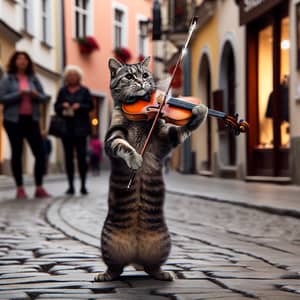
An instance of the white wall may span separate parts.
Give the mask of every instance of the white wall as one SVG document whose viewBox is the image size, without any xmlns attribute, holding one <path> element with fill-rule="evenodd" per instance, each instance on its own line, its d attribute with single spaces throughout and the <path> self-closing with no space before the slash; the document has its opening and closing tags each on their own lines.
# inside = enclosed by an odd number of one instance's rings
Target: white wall
<svg viewBox="0 0 300 300">
<path fill-rule="evenodd" d="M 52 6 L 51 7 L 52 17 L 51 15 L 52 27 L 51 34 L 52 48 L 46 46 L 42 44 L 41 19 L 41 1 L 36 1 L 32 0 L 34 1 L 34 5 L 32 5 L 32 37 L 26 37 L 26 36 L 17 43 L 17 49 L 26 51 L 30 54 L 34 54 L 33 58 L 34 62 L 39 64 L 50 70 L 55 71 L 56 67 L 56 56 L 55 50 L 53 47 L 57 46 L 56 41 L 54 34 L 55 30 L 52 29 L 57 25 L 54 7 L 55 8 L 57 1 L 51 1 Z M 22 10 L 19 4 L 19 19 L 22 19 Z"/>
<path fill-rule="evenodd" d="M 16 31 L 19 31 L 21 28 L 21 21 L 22 19 L 18 17 L 19 15 L 19 4 L 12 1 L 10 1 L 0 0 L 0 18 L 12 28 Z"/>
</svg>

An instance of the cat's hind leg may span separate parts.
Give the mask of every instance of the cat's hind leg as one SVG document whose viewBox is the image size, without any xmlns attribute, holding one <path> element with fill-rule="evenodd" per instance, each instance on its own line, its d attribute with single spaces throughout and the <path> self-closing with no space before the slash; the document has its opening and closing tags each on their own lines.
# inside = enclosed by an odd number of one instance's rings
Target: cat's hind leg
<svg viewBox="0 0 300 300">
<path fill-rule="evenodd" d="M 110 221 L 106 221 L 102 230 L 101 241 L 101 246 L 102 258 L 108 269 L 105 272 L 97 274 L 94 281 L 108 281 L 117 279 L 123 271 L 124 267 L 128 265 L 133 261 L 136 254 L 136 239 L 129 229 L 127 230 L 124 229 L 122 230 L 115 227 L 113 229 Z M 120 226 L 124 226 L 124 222 L 119 224 Z M 116 214 L 115 218 L 119 216 Z"/>
<path fill-rule="evenodd" d="M 114 280 L 118 279 L 122 272 L 124 267 L 122 266 L 108 266 L 107 270 L 105 272 L 97 273 L 94 278 L 94 281 L 101 282 Z"/>
<path fill-rule="evenodd" d="M 155 279 L 165 281 L 172 281 L 175 279 L 175 275 L 172 272 L 166 271 L 161 270 L 160 266 L 145 266 L 145 272 L 149 274 L 149 275 Z"/>
</svg>

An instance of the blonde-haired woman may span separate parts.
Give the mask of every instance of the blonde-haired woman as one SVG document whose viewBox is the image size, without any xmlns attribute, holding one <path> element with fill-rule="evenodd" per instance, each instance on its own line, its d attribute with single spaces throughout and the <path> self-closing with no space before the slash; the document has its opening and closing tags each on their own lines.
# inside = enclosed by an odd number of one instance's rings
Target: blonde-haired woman
<svg viewBox="0 0 300 300">
<path fill-rule="evenodd" d="M 86 160 L 87 150 L 87 138 L 90 133 L 90 127 L 89 112 L 93 109 L 92 97 L 88 88 L 82 85 L 82 72 L 80 68 L 74 65 L 70 65 L 65 68 L 63 76 L 64 85 L 61 88 L 58 93 L 55 105 L 55 110 L 57 114 L 61 116 L 66 120 L 67 130 L 67 135 L 62 138 L 65 157 L 65 166 L 67 174 L 69 186 L 65 194 L 72 195 L 75 193 L 74 180 L 74 149 L 76 152 L 79 173 L 81 181 L 81 187 L 80 191 L 82 195 L 86 195 L 88 192 L 86 188 L 86 184 L 87 164 Z"/>
</svg>

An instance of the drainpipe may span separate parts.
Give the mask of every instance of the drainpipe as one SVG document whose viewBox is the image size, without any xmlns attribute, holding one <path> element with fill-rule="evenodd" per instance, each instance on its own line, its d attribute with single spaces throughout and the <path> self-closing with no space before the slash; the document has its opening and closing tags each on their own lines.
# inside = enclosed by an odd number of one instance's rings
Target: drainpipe
<svg viewBox="0 0 300 300">
<path fill-rule="evenodd" d="M 61 3 L 61 26 L 62 30 L 61 37 L 61 55 L 62 59 L 61 60 L 61 64 L 62 70 L 65 68 L 66 64 L 66 50 L 65 33 L 65 0 L 62 0 Z"/>
<path fill-rule="evenodd" d="M 181 159 L 181 169 L 182 173 L 192 173 L 193 168 L 194 169 L 193 165 L 194 163 L 192 158 L 193 158 L 191 151 L 191 139 L 189 136 L 184 142 L 182 146 Z M 190 67 L 191 59 L 190 54 L 190 50 L 186 48 L 186 53 L 183 62 L 183 95 L 186 96 L 190 96 L 191 94 L 191 82 Z"/>
</svg>

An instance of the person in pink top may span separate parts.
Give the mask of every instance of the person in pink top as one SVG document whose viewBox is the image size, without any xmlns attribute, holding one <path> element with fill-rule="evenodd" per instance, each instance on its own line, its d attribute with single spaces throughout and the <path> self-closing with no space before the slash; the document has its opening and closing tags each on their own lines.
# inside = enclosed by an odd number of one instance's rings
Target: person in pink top
<svg viewBox="0 0 300 300">
<path fill-rule="evenodd" d="M 100 140 L 97 135 L 93 135 L 90 140 L 89 143 L 89 162 L 90 168 L 91 170 L 94 175 L 99 175 L 100 173 L 100 166 L 102 159 L 102 144 Z"/>
<path fill-rule="evenodd" d="M 17 188 L 16 198 L 28 198 L 23 184 L 22 169 L 23 140 L 26 139 L 30 147 L 35 158 L 34 175 L 36 187 L 34 196 L 39 198 L 48 197 L 50 196 L 43 186 L 43 178 L 45 162 L 45 156 L 39 124 L 40 110 L 40 104 L 49 100 L 49 96 L 45 94 L 42 86 L 34 71 L 33 63 L 29 55 L 23 51 L 16 51 L 9 60 L 7 74 L 0 81 L 0 101 L 3 105 L 3 112 L 4 126 L 10 142 L 12 156 L 11 159 L 11 166 Z"/>
</svg>

